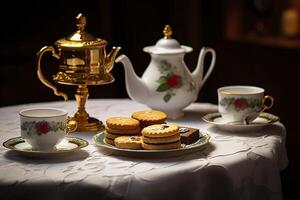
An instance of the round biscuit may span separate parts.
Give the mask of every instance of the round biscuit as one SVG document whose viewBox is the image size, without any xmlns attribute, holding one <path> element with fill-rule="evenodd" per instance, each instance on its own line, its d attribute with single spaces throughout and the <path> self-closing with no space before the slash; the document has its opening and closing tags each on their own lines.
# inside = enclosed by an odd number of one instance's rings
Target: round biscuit
<svg viewBox="0 0 300 200">
<path fill-rule="evenodd" d="M 133 113 L 132 114 L 132 118 L 136 119 L 142 122 L 142 123 L 149 124 L 156 123 L 160 123 L 164 122 L 167 118 L 167 114 L 161 111 L 155 110 L 146 110 L 142 111 L 137 111 Z"/>
<path fill-rule="evenodd" d="M 123 149 L 141 149 L 141 137 L 137 136 L 123 136 L 116 138 L 114 142 L 116 147 Z"/>
<path fill-rule="evenodd" d="M 133 129 L 119 129 L 111 128 L 107 126 L 106 125 L 105 129 L 107 132 L 112 133 L 124 135 L 124 134 L 127 135 L 133 135 L 141 133 L 141 129 L 139 125 L 137 128 Z"/>
<path fill-rule="evenodd" d="M 140 122 L 138 120 L 128 117 L 111 117 L 107 119 L 106 122 L 107 127 L 114 129 L 135 129 L 139 127 L 140 126 Z"/>
<path fill-rule="evenodd" d="M 140 121 L 142 129 L 143 128 L 144 128 L 151 125 L 160 124 L 164 124 L 165 122 L 165 120 L 160 120 L 162 121 L 156 121 L 148 122 L 144 122 Z"/>
<path fill-rule="evenodd" d="M 143 142 L 147 143 L 148 144 L 160 144 L 171 143 L 179 141 L 181 136 L 180 136 L 179 132 L 178 134 L 172 136 L 166 137 L 151 138 L 143 136 L 142 137 Z"/>
<path fill-rule="evenodd" d="M 105 137 L 104 140 L 105 143 L 109 144 L 114 146 L 115 144 L 114 143 L 114 139 L 112 139 Z"/>
<path fill-rule="evenodd" d="M 142 129 L 142 135 L 148 137 L 152 138 L 167 137 L 172 136 L 178 134 L 179 128 L 176 124 L 158 124 L 154 125 L 148 126 Z"/>
<path fill-rule="evenodd" d="M 107 131 L 104 131 L 105 137 L 109 138 L 110 139 L 114 139 L 118 137 L 125 136 L 136 136 L 139 134 L 119 134 L 111 133 Z"/>
<path fill-rule="evenodd" d="M 161 150 L 176 149 L 181 148 L 181 144 L 180 141 L 174 143 L 162 144 L 150 144 L 144 143 L 142 140 L 142 148 L 148 150 Z"/>
</svg>

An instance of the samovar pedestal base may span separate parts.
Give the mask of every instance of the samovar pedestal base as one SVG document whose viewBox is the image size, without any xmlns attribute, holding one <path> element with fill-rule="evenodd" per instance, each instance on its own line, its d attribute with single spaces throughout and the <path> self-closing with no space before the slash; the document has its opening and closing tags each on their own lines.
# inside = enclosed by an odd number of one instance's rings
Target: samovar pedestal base
<svg viewBox="0 0 300 200">
<path fill-rule="evenodd" d="M 104 130 L 104 126 L 102 122 L 95 118 L 89 117 L 87 120 L 77 119 L 76 116 L 71 119 L 72 120 L 76 121 L 77 125 L 77 127 L 76 131 L 81 132 L 98 132 Z"/>
<path fill-rule="evenodd" d="M 95 118 L 89 116 L 85 109 L 85 105 L 87 101 L 89 94 L 88 90 L 87 85 L 78 85 L 78 87 L 75 96 L 78 106 L 78 110 L 75 114 L 73 118 L 70 120 L 72 120 L 76 121 L 77 125 L 77 127 L 76 131 L 81 132 L 98 132 L 104 130 L 104 126 L 102 122 L 99 120 Z"/>
</svg>

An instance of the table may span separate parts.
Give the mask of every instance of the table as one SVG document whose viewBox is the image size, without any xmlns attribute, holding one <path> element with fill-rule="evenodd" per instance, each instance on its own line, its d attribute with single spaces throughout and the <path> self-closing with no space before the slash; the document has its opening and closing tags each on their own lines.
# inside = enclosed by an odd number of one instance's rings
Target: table
<svg viewBox="0 0 300 200">
<path fill-rule="evenodd" d="M 175 156 L 168 158 L 137 158 L 112 155 L 97 148 L 92 139 L 93 134 L 85 133 L 73 134 L 89 141 L 90 145 L 75 153 L 55 158 L 44 158 L 46 159 L 24 157 L 16 152 L 8 150 L 1 145 L 0 150 L 0 199 L 54 199 L 58 200 L 63 199 L 182 199 L 264 199 L 282 199 L 280 176 L 280 171 L 286 167 L 288 163 L 285 145 L 286 132 L 284 125 L 278 122 L 260 130 L 241 133 L 232 133 L 219 130 L 201 120 L 201 116 L 207 113 L 217 111 L 216 105 L 205 103 L 194 103 L 185 109 L 185 117 L 178 120 L 167 120 L 185 126 L 195 127 L 205 131 L 211 136 L 210 145 L 206 148 L 200 151 L 185 155 Z M 76 101 L 67 102 L 50 102 L 4 107 L 0 108 L 0 142 L 20 135 L 18 111 L 25 108 L 40 106 L 45 106 L 66 109 L 72 116 L 76 110 Z M 112 116 L 130 116 L 133 111 L 149 109 L 145 106 L 127 99 L 90 99 L 87 105 L 87 110 L 91 115 L 105 122 L 106 118 Z"/>
</svg>

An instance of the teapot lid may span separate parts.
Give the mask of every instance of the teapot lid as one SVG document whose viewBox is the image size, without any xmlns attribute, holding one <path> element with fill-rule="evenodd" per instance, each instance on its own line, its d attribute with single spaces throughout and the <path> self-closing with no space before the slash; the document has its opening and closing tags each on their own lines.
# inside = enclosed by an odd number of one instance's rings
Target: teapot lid
<svg viewBox="0 0 300 200">
<path fill-rule="evenodd" d="M 190 47 L 182 45 L 176 40 L 172 38 L 171 37 L 172 33 L 173 33 L 171 28 L 170 25 L 166 25 L 163 31 L 164 37 L 157 41 L 157 43 L 153 46 L 149 46 L 144 48 L 143 51 L 148 53 L 157 54 L 178 54 L 191 52 L 193 49 Z"/>
<path fill-rule="evenodd" d="M 93 48 L 107 45 L 107 41 L 99 38 L 97 38 L 90 34 L 85 31 L 86 21 L 86 17 L 80 13 L 76 16 L 78 30 L 70 35 L 70 36 L 63 38 L 55 42 L 56 45 L 63 48 Z"/>
</svg>

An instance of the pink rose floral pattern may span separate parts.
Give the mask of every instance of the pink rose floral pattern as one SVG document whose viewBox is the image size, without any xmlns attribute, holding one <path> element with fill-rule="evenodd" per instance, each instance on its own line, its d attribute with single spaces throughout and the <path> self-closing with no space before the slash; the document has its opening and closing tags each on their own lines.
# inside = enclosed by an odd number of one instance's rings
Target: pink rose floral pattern
<svg viewBox="0 0 300 200">
<path fill-rule="evenodd" d="M 255 108 L 258 110 L 260 110 L 262 105 L 262 103 L 259 99 L 255 99 L 249 98 L 251 99 L 241 98 L 236 98 L 230 97 L 232 98 L 226 97 L 224 98 L 222 98 L 219 103 L 221 106 L 225 106 L 226 108 L 224 109 L 229 109 L 229 107 L 233 106 L 236 111 L 242 111 L 248 108 Z"/>
<path fill-rule="evenodd" d="M 40 121 L 36 122 L 34 121 L 32 122 L 26 122 L 22 123 L 21 128 L 24 132 L 25 130 L 27 134 L 35 134 L 40 135 L 47 134 L 51 131 L 53 131 L 55 132 L 59 130 L 64 130 L 65 128 L 65 124 L 61 122 L 54 122 Z"/>
<path fill-rule="evenodd" d="M 239 98 L 241 99 L 236 99 L 234 102 L 234 106 L 239 109 L 241 110 L 245 110 L 248 106 L 248 104 L 247 99 L 243 98 Z"/>
<path fill-rule="evenodd" d="M 169 87 L 174 88 L 180 88 L 181 84 L 181 77 L 178 75 L 175 74 L 169 77 L 168 78 L 166 82 Z"/>
<path fill-rule="evenodd" d="M 41 134 L 45 134 L 48 133 L 49 129 L 49 126 L 47 122 L 43 121 L 41 122 L 36 123 L 35 127 L 36 127 L 37 132 Z"/>
<path fill-rule="evenodd" d="M 189 81 L 187 79 L 185 74 L 182 75 L 177 71 L 175 66 L 173 66 L 165 60 L 160 61 L 160 71 L 161 75 L 157 81 L 155 81 L 159 84 L 156 90 L 158 92 L 163 92 L 165 93 L 163 98 L 165 102 L 169 102 L 171 99 L 171 97 L 176 95 L 175 90 L 181 88 L 184 84 L 186 82 L 188 83 L 189 91 L 195 90 L 195 86 L 193 82 Z"/>
</svg>

